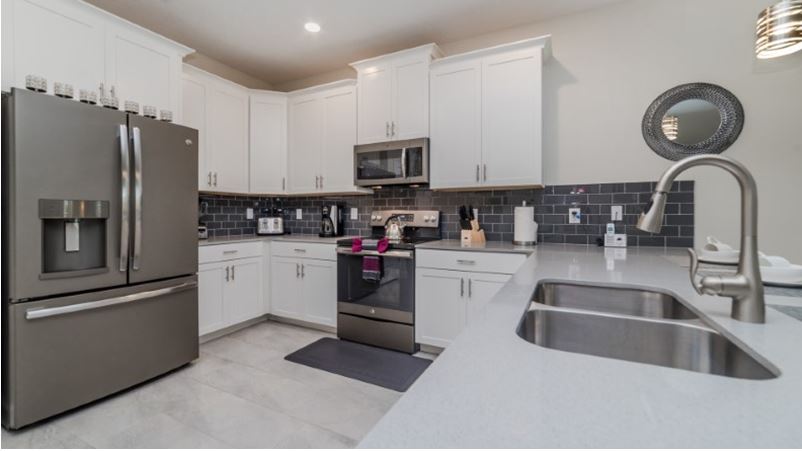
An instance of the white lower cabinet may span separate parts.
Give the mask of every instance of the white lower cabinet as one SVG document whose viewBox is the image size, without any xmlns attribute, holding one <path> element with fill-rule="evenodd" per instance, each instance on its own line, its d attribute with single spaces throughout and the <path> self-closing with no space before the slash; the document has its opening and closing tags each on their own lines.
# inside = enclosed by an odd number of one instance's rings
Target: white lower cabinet
<svg viewBox="0 0 802 451">
<path fill-rule="evenodd" d="M 204 335 L 260 316 L 266 313 L 263 291 L 263 269 L 262 256 L 200 263 L 198 271 L 199 334 Z"/>
<path fill-rule="evenodd" d="M 336 303 L 337 277 L 336 261 L 274 256 L 271 260 L 271 314 L 275 316 L 299 320 L 325 326 L 336 327 Z"/>
<path fill-rule="evenodd" d="M 416 339 L 417 343 L 443 348 L 447 347 L 468 324 L 482 314 L 484 307 L 510 278 L 513 274 L 465 271 L 451 269 L 424 267 L 417 266 L 416 271 L 415 320 Z M 480 256 L 474 264 L 479 267 L 483 266 L 482 258 L 488 261 L 509 260 L 509 264 L 500 264 L 499 267 L 512 268 L 516 270 L 525 259 L 523 254 L 492 254 L 488 253 Z M 433 258 L 419 260 L 436 262 L 441 253 L 443 262 L 456 252 L 425 251 Z"/>
</svg>

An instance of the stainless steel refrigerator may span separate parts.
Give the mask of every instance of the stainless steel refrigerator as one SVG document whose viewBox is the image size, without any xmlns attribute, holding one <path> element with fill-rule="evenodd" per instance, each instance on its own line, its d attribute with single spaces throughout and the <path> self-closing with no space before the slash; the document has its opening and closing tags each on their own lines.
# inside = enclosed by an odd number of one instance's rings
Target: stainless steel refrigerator
<svg viewBox="0 0 802 451">
<path fill-rule="evenodd" d="M 3 95 L 2 112 L 3 245 L 2 326 L 2 425 L 15 429 L 103 397 L 174 369 L 198 358 L 197 263 L 197 130 L 45 94 L 16 89 Z"/>
</svg>

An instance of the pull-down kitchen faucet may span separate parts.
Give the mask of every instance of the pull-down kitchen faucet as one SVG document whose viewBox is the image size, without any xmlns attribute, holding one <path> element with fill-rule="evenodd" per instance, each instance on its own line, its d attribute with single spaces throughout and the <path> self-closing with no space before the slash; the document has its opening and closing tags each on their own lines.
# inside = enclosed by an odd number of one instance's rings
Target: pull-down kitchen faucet
<svg viewBox="0 0 802 451">
<path fill-rule="evenodd" d="M 638 220 L 637 227 L 641 230 L 654 233 L 660 232 L 667 197 L 674 179 L 681 173 L 691 167 L 707 165 L 722 168 L 734 176 L 738 181 L 741 192 L 741 233 L 739 262 L 736 274 L 731 276 L 706 276 L 697 280 L 698 258 L 693 248 L 688 249 L 691 258 L 690 275 L 692 285 L 699 294 L 708 294 L 731 297 L 733 301 L 731 317 L 737 320 L 755 323 L 765 323 L 764 293 L 759 266 L 757 239 L 757 190 L 755 180 L 745 166 L 735 160 L 717 155 L 701 155 L 691 157 L 678 161 L 665 172 L 657 184 L 650 201 Z"/>
</svg>

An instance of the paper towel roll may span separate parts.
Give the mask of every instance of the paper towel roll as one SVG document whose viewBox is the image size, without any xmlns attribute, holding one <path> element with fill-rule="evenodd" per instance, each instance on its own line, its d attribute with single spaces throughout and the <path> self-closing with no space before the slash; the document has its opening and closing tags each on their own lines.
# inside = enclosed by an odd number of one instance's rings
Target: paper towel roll
<svg viewBox="0 0 802 451">
<path fill-rule="evenodd" d="M 514 210 L 514 234 L 513 243 L 520 245 L 532 245 L 536 244 L 536 241 L 538 225 L 534 220 L 534 207 L 530 206 L 517 206 Z"/>
</svg>

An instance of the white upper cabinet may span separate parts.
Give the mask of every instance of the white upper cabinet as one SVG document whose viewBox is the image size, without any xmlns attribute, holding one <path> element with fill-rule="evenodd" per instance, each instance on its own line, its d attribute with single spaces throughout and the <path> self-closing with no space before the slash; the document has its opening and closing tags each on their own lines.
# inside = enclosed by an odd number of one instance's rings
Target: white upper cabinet
<svg viewBox="0 0 802 451">
<path fill-rule="evenodd" d="M 436 189 L 542 186 L 542 64 L 550 55 L 550 36 L 545 36 L 452 56 L 435 61 L 431 66 L 431 145 L 430 187 Z"/>
<path fill-rule="evenodd" d="M 319 194 L 369 192 L 354 185 L 353 147 L 356 141 L 356 89 L 354 80 L 344 80 L 289 93 L 289 141 L 288 164 L 289 170 L 288 191 L 292 194 Z"/>
<path fill-rule="evenodd" d="M 264 91 L 251 91 L 250 100 L 250 192 L 258 194 L 279 194 L 286 192 L 287 164 L 287 96 L 283 93 Z"/>
<path fill-rule="evenodd" d="M 234 193 L 249 193 L 249 92 L 246 88 L 185 64 L 183 83 L 183 106 L 186 111 L 186 117 L 181 122 L 185 125 L 199 130 L 199 190 L 204 191 Z"/>
<path fill-rule="evenodd" d="M 429 133 L 429 66 L 431 61 L 442 54 L 435 43 L 422 46 L 350 64 L 357 70 L 358 102 L 358 144 L 364 144 L 383 141 L 427 137 Z"/>
<path fill-rule="evenodd" d="M 25 76 L 31 74 L 46 77 L 50 93 L 54 82 L 71 83 L 76 99 L 81 89 L 98 91 L 102 84 L 107 91 L 113 87 L 122 109 L 125 100 L 132 100 L 144 105 L 172 111 L 174 120 L 181 120 L 181 59 L 192 50 L 90 5 L 74 0 L 3 0 L 2 5 L 3 77 L 2 87 L 5 91 L 13 87 L 25 88 Z"/>
</svg>

